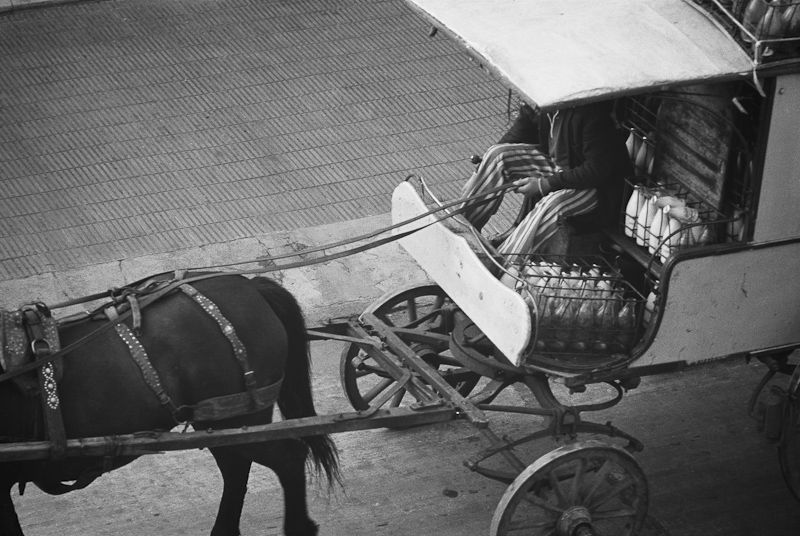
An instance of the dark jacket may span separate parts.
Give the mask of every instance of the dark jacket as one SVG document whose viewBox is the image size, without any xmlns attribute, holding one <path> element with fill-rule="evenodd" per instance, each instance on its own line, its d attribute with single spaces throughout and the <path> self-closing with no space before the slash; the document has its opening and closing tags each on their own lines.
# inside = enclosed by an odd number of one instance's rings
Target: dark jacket
<svg viewBox="0 0 800 536">
<path fill-rule="evenodd" d="M 605 101 L 561 110 L 563 124 L 560 147 L 567 147 L 569 167 L 549 177 L 548 182 L 551 190 L 598 188 L 600 207 L 588 218 L 578 217 L 575 223 L 580 226 L 614 223 L 619 216 L 624 188 L 624 179 L 633 176 L 634 170 L 626 149 L 627 132 L 617 126 L 612 117 L 613 102 Z M 538 144 L 542 152 L 549 153 L 549 135 L 550 123 L 546 113 L 537 114 L 529 106 L 523 106 L 517 119 L 499 143 L 523 143 Z"/>
</svg>

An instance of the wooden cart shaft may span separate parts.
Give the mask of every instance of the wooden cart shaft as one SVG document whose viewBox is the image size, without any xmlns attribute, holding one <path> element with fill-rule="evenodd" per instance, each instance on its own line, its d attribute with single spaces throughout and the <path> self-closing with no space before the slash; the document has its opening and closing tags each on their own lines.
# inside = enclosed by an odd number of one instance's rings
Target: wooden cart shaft
<svg viewBox="0 0 800 536">
<path fill-rule="evenodd" d="M 352 412 L 280 421 L 271 424 L 238 428 L 188 432 L 184 433 L 151 431 L 133 434 L 67 440 L 66 457 L 75 457 L 136 456 L 171 451 L 228 446 L 307 436 L 365 430 L 378 428 L 416 426 L 454 420 L 458 413 L 455 407 L 448 404 L 440 404 L 435 406 L 404 407 L 378 410 L 374 412 Z M 51 444 L 46 441 L 18 442 L 0 445 L 0 463 L 46 459 L 50 457 Z"/>
</svg>

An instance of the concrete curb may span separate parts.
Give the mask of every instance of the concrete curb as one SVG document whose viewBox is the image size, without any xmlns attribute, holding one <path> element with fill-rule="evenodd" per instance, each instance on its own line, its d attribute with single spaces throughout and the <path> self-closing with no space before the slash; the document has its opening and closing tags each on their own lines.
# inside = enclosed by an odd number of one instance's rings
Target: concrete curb
<svg viewBox="0 0 800 536">
<path fill-rule="evenodd" d="M 220 267 L 226 264 L 249 261 L 332 243 L 378 230 L 390 224 L 388 214 L 374 217 L 288 232 L 279 232 L 169 253 L 121 260 L 68 271 L 52 272 L 21 279 L 0 281 L 0 309 L 14 309 L 25 303 L 39 301 L 50 305 L 115 288 L 160 273 L 191 267 Z M 345 317 L 362 312 L 366 306 L 385 293 L 406 286 L 426 283 L 428 279 L 419 266 L 395 241 L 348 257 L 305 267 L 273 272 L 265 275 L 281 282 L 298 299 L 310 324 L 324 323 L 327 319 Z M 97 304 L 90 303 L 57 310 L 55 316 L 60 317 L 76 312 L 90 309 Z M 259 263 L 253 262 L 243 266 L 227 268 L 227 270 L 257 268 Z M 288 258 L 278 263 L 294 262 L 298 258 Z"/>
<path fill-rule="evenodd" d="M 15 11 L 26 9 L 49 7 L 65 4 L 82 2 L 86 2 L 88 0 L 0 0 L 0 13 Z"/>
</svg>

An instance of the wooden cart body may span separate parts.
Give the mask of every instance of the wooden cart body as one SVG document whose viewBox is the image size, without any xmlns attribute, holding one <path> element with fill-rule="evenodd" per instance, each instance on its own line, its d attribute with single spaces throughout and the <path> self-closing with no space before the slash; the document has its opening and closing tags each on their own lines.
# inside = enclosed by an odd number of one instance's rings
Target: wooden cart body
<svg viewBox="0 0 800 536">
<path fill-rule="evenodd" d="M 498 76 L 528 104 L 541 110 L 621 97 L 630 98 L 689 87 L 715 91 L 733 83 L 748 83 L 762 95 L 747 192 L 747 218 L 744 231 L 734 240 L 675 252 L 663 262 L 645 254 L 617 231 L 615 239 L 658 281 L 658 307 L 641 340 L 631 352 L 628 367 L 639 368 L 675 362 L 691 364 L 733 355 L 761 354 L 800 347 L 800 282 L 790 271 L 800 258 L 800 153 L 795 132 L 800 121 L 800 62 L 796 55 L 766 64 L 763 53 L 770 41 L 757 42 L 750 54 L 721 26 L 719 21 L 694 2 L 681 0 L 539 1 L 521 3 L 510 0 L 493 1 L 491 11 L 480 0 L 410 0 L 432 23 L 460 41 L 488 69 Z M 503 290 L 489 271 L 469 259 L 469 247 L 442 225 L 437 224 L 401 241 L 404 246 L 514 364 L 520 365 L 534 329 L 520 296 Z M 724 211 L 722 194 L 731 178 L 722 163 L 719 177 L 680 177 L 713 207 Z M 424 203 L 414 199 L 413 189 L 403 185 L 395 192 L 394 220 L 398 222 L 424 210 Z M 676 174 L 675 167 L 666 150 L 655 156 L 656 172 Z M 694 117 L 677 115 L 677 129 L 695 121 Z"/>
</svg>

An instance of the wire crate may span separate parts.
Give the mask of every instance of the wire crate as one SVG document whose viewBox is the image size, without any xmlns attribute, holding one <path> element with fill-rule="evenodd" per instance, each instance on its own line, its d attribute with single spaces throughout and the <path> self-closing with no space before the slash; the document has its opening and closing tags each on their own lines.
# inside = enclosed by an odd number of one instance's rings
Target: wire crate
<svg viewBox="0 0 800 536">
<path fill-rule="evenodd" d="M 800 0 L 693 0 L 741 45 L 740 46 L 750 54 L 756 64 L 796 57 L 800 54 Z"/>
<path fill-rule="evenodd" d="M 678 182 L 654 182 L 650 178 L 646 178 L 638 184 L 626 179 L 623 209 L 621 216 L 621 227 L 624 233 L 641 248 L 647 250 L 653 262 L 662 263 L 676 251 L 688 248 L 717 243 L 726 240 L 729 220 L 721 213 L 693 195 L 684 185 Z"/>
<path fill-rule="evenodd" d="M 621 229 L 657 261 L 662 262 L 675 250 L 706 244 L 746 240 L 748 236 L 752 193 L 753 159 L 759 102 L 754 89 L 743 83 L 732 83 L 714 86 L 698 86 L 625 99 L 620 112 L 621 124 L 631 131 L 628 141 L 629 155 L 635 167 L 635 177 L 630 177 L 622 199 Z M 635 194 L 640 202 L 655 198 L 677 198 L 676 203 L 690 208 L 690 220 L 668 228 L 671 220 L 658 213 L 657 218 L 664 228 L 651 228 L 649 224 L 636 228 L 636 216 L 629 214 L 629 202 Z M 671 215 L 680 219 L 683 210 L 675 207 Z M 637 210 L 644 208 L 639 202 Z M 638 182 L 640 189 L 633 188 Z M 658 208 L 663 211 L 663 203 Z"/>
<path fill-rule="evenodd" d="M 604 356 L 629 353 L 641 333 L 645 299 L 623 276 L 618 269 L 610 265 L 604 257 L 534 256 L 522 265 L 518 275 L 508 275 L 531 309 L 535 327 L 533 352 L 554 356 Z"/>
</svg>

